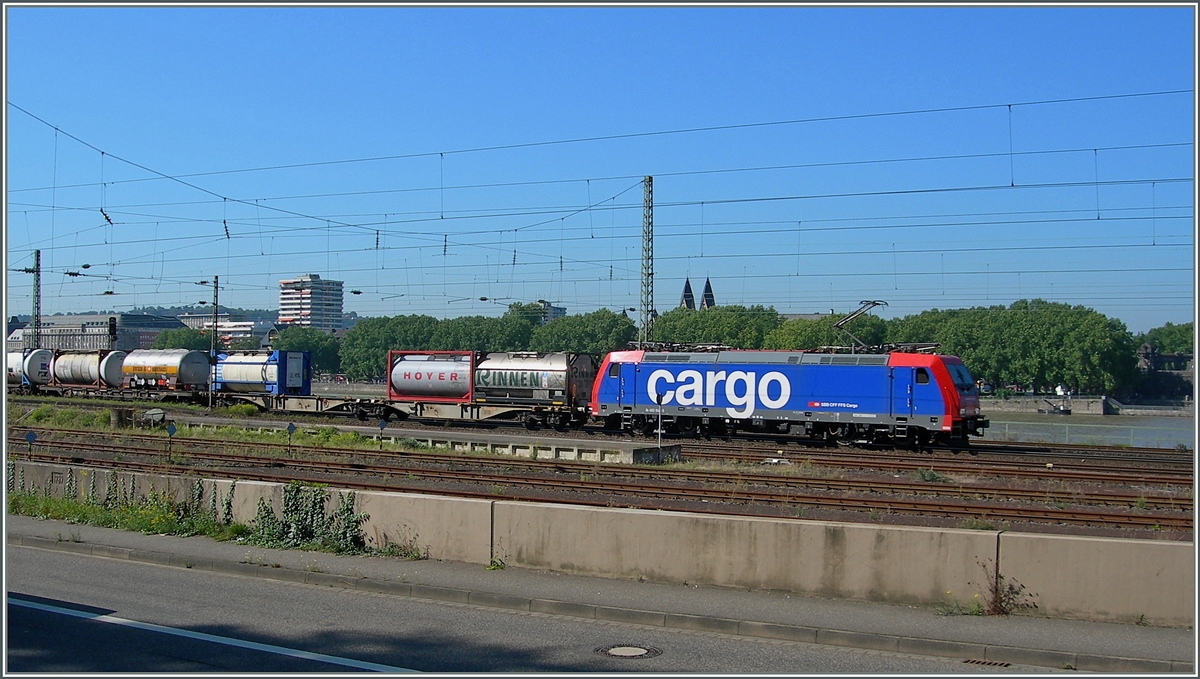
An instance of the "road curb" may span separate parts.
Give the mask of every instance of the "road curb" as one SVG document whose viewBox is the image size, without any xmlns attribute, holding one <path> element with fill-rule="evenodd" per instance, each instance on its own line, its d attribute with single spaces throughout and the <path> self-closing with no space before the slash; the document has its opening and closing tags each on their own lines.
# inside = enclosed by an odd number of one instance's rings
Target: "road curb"
<svg viewBox="0 0 1200 679">
<path fill-rule="evenodd" d="M 296 570 L 273 564 L 204 559 L 190 560 L 174 554 L 11 534 L 7 536 L 8 544 L 173 567 L 197 570 L 429 600 L 686 630 L 713 632 L 733 635 L 996 663 L 1006 663 L 1087 671 L 1137 673 L 1162 672 L 1193 673 L 1193 662 L 1120 657 L 919 638 L 873 633 L 819 628 L 583 604 L 425 585 L 386 582 L 360 577 Z"/>
</svg>

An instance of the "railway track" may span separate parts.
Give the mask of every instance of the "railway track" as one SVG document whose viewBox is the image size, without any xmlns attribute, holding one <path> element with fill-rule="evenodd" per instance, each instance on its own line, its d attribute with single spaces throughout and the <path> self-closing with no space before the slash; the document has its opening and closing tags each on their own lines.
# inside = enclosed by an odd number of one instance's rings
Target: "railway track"
<svg viewBox="0 0 1200 679">
<path fill-rule="evenodd" d="M 186 438 L 168 454 L 161 436 L 119 433 L 99 438 L 95 432 L 43 432 L 44 436 L 24 454 L 17 451 L 27 444 L 17 436 L 9 436 L 10 454 L 45 461 L 84 463 L 123 468 L 131 466 L 159 472 L 215 471 L 234 476 L 287 480 L 300 471 L 319 477 L 340 474 L 360 479 L 365 475 L 383 476 L 388 482 L 353 481 L 374 489 L 429 492 L 400 479 L 415 479 L 502 488 L 506 499 L 578 502 L 580 498 L 551 500 L 527 494 L 533 491 L 600 495 L 619 499 L 619 505 L 662 508 L 661 501 L 745 504 L 766 507 L 814 507 L 921 514 L 936 516 L 1086 525 L 1191 528 L 1192 499 L 1185 497 L 1039 489 L 1003 489 L 963 485 L 943 487 L 928 483 L 861 481 L 756 474 L 599 465 L 594 463 L 527 460 L 430 453 L 380 453 L 358 450 L 289 447 L 281 445 Z M 1138 510 L 1115 511 L 1076 505 L 1121 506 Z M 1013 507 L 1012 502 L 1028 502 L 1035 506 Z M 837 492 L 843 495 L 819 495 L 815 491 Z M 519 474 L 510 472 L 515 465 L 523 468 Z M 254 449 L 272 454 L 251 454 Z M 460 496 L 460 489 L 445 493 Z M 515 495 L 509 489 L 527 491 Z M 495 498 L 495 492 L 480 495 Z"/>
<path fill-rule="evenodd" d="M 1050 466 L 1038 461 L 935 458 L 927 454 L 885 453 L 848 448 L 841 449 L 808 450 L 800 452 L 769 446 L 745 446 L 735 452 L 724 446 L 685 443 L 681 453 L 684 459 L 757 463 L 781 462 L 791 464 L 808 464 L 827 468 L 870 469 L 909 472 L 920 470 L 971 475 L 992 475 L 1013 478 L 1040 479 L 1055 479 L 1066 482 L 1089 482 L 1123 484 L 1133 483 L 1157 485 L 1191 486 L 1193 477 L 1191 469 L 1153 467 L 1137 465 L 1119 465 L 1078 457 Z"/>
<path fill-rule="evenodd" d="M 1178 452 L 1174 449 L 1018 442 L 973 441 L 968 447 L 935 446 L 927 449 L 932 453 L 947 452 L 954 454 L 986 455 L 1069 460 L 1088 458 L 1106 461 L 1193 467 L 1195 462 L 1194 451 Z M 663 441 L 697 449 L 713 447 L 714 452 L 704 457 L 715 457 L 716 447 L 724 446 L 728 449 L 749 446 L 771 447 L 793 454 L 819 454 L 824 451 L 864 451 L 878 453 L 879 447 L 831 446 L 795 438 L 758 432 L 740 432 L 728 438 L 698 439 L 669 434 L 664 435 Z M 141 406 L 161 409 L 184 417 L 220 419 L 219 417 L 162 403 L 122 402 L 96 403 L 71 401 L 71 407 L 92 410 L 106 410 L 115 407 Z M 254 418 L 257 423 L 282 425 L 290 421 L 347 426 L 356 425 L 346 416 L 294 413 L 285 418 L 264 417 Z M 527 431 L 521 424 L 502 420 L 482 421 L 451 421 L 451 427 L 465 429 L 511 429 L 517 432 Z M 64 399 L 29 396 L 9 396 L 10 403 L 41 404 L 62 404 Z M 597 426 L 587 425 L 582 429 L 589 435 L 629 439 L 631 434 L 609 431 Z M 405 427 L 443 429 L 447 421 L 425 422 L 417 418 L 403 420 Z M 537 437 L 578 437 L 580 430 L 560 432 L 550 429 L 538 429 Z"/>
</svg>

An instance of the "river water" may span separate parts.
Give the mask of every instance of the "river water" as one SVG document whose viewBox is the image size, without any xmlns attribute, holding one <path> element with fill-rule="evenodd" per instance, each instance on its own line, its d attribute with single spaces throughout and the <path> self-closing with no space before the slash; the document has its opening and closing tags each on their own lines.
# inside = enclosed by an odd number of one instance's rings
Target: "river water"
<svg viewBox="0 0 1200 679">
<path fill-rule="evenodd" d="M 1130 416 L 1081 414 L 1057 415 L 1034 413 L 984 412 L 992 423 L 983 440 L 994 441 L 1019 441 L 1105 445 L 1126 445 L 1134 447 L 1153 447 L 1173 449 L 1182 444 L 1195 450 L 1195 417 Z"/>
</svg>

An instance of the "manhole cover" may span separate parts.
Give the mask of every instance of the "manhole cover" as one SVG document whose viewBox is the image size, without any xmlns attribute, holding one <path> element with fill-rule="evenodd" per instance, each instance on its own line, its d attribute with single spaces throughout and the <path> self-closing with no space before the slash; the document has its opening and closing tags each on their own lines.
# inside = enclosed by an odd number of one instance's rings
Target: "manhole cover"
<svg viewBox="0 0 1200 679">
<path fill-rule="evenodd" d="M 619 644 L 594 649 L 597 653 L 610 657 L 626 659 L 635 659 L 656 657 L 662 653 L 661 649 L 633 644 Z"/>
</svg>

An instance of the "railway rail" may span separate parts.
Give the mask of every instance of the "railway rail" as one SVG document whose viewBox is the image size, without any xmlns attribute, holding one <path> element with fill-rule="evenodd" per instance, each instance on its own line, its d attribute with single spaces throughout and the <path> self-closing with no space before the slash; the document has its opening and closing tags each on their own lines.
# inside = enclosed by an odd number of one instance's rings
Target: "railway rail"
<svg viewBox="0 0 1200 679">
<path fill-rule="evenodd" d="M 1132 483 L 1159 485 L 1191 485 L 1193 477 L 1191 468 L 1162 468 L 1139 465 L 1117 465 L 1076 456 L 1069 462 L 1048 465 L 1039 461 L 936 458 L 921 454 L 871 451 L 850 448 L 806 450 L 799 453 L 771 446 L 745 446 L 737 450 L 718 445 L 693 443 L 683 445 L 681 454 L 684 459 L 760 463 L 810 464 L 815 466 L 852 469 L 874 469 L 913 472 L 922 469 L 960 474 L 1005 476 L 1010 478 L 1055 479 L 1067 482 Z"/>
<path fill-rule="evenodd" d="M 930 460 L 933 453 L 948 452 L 953 454 L 986 455 L 1068 461 L 1083 459 L 1107 463 L 1127 462 L 1137 465 L 1163 465 L 1192 468 L 1195 463 L 1194 451 L 1178 452 L 1174 449 L 1018 442 L 973 441 L 969 447 L 927 447 L 922 459 Z M 783 455 L 767 455 L 771 457 L 813 455 L 836 451 L 840 454 L 859 451 L 863 454 L 879 455 L 880 447 L 813 445 L 810 441 L 759 432 L 740 432 L 729 437 L 702 439 L 665 434 L 662 440 L 680 444 L 697 452 L 697 456 L 712 459 L 718 457 L 721 450 L 732 451 L 727 455 L 737 458 L 742 448 L 753 447 L 757 451 L 779 450 Z M 173 415 L 198 418 L 215 416 L 182 409 L 176 410 L 161 403 L 128 402 L 117 405 L 109 403 L 70 402 L 71 407 L 90 410 L 109 410 L 115 407 L 145 406 L 164 410 Z M 271 417 L 254 417 L 256 422 L 281 424 L 291 421 L 318 422 L 335 426 L 352 426 L 344 416 L 296 413 L 285 418 Z M 491 430 L 502 428 L 525 434 L 526 428 L 516 421 L 491 420 L 485 422 L 457 421 L 452 424 L 454 428 Z M 10 396 L 10 403 L 62 405 L 65 400 L 28 396 Z M 447 423 L 442 421 L 426 422 L 419 418 L 404 419 L 404 427 L 444 429 Z M 599 426 L 587 425 L 581 429 L 589 436 L 631 437 L 628 433 L 608 431 Z M 557 431 L 550 429 L 542 429 L 537 432 L 538 437 L 577 437 L 581 430 Z"/>
<path fill-rule="evenodd" d="M 533 491 L 601 495 L 619 499 L 619 505 L 662 509 L 661 501 L 744 504 L 758 506 L 815 507 L 911 513 L 946 517 L 1045 522 L 1076 525 L 1192 528 L 1192 500 L 1186 497 L 1033 489 L 1005 489 L 880 481 L 855 481 L 772 475 L 600 465 L 594 463 L 542 461 L 428 453 L 377 453 L 359 450 L 289 447 L 282 444 L 246 443 L 191 438 L 181 439 L 169 454 L 160 435 L 114 433 L 97 442 L 97 432 L 43 432 L 43 438 L 30 446 L 17 436 L 9 436 L 10 454 L 35 460 L 80 463 L 168 472 L 220 471 L 237 477 L 288 480 L 301 471 L 320 477 L 342 474 L 351 477 L 353 484 L 374 489 L 432 492 L 404 482 L 403 478 L 522 489 L 526 493 L 505 493 L 504 498 L 537 501 L 565 501 L 538 496 Z M 1135 511 L 1116 511 L 1073 505 L 1120 505 L 1139 508 Z M 460 489 L 435 491 L 451 495 L 480 496 Z M 388 482 L 362 482 L 363 475 L 383 476 Z M 820 490 L 856 494 L 836 496 L 814 494 Z M 1016 507 L 1005 503 L 1020 501 L 1035 505 Z M 122 456 L 120 462 L 94 455 Z M 341 459 L 309 459 L 304 456 L 336 457 Z M 274 455 L 250 454 L 252 448 Z M 510 472 L 517 465 L 524 468 L 520 474 Z M 485 468 L 501 466 L 500 473 Z M 1058 502 L 1059 507 L 1038 506 Z M 495 493 L 481 495 L 495 499 Z"/>
</svg>

